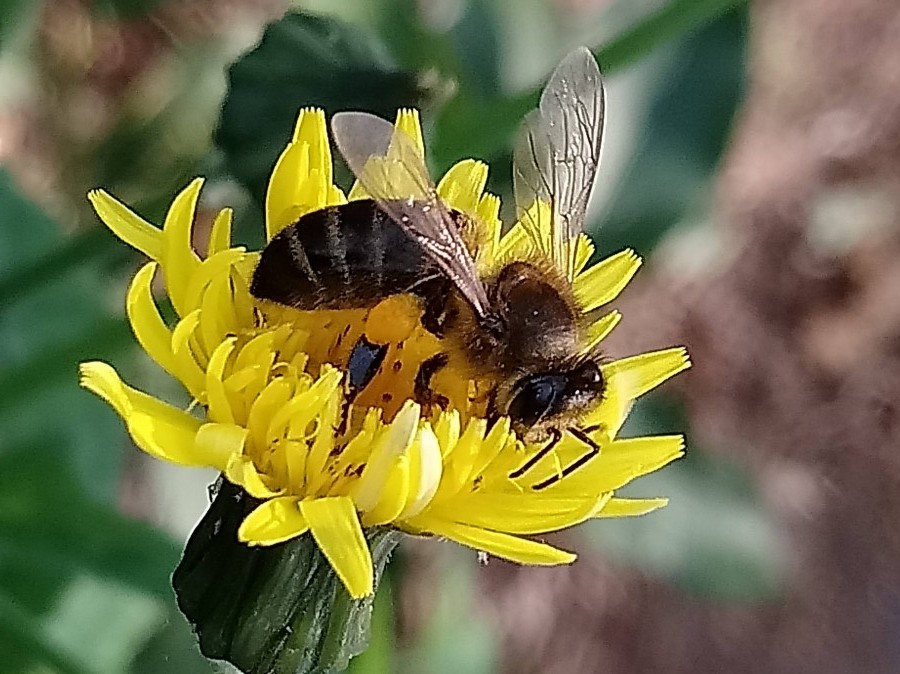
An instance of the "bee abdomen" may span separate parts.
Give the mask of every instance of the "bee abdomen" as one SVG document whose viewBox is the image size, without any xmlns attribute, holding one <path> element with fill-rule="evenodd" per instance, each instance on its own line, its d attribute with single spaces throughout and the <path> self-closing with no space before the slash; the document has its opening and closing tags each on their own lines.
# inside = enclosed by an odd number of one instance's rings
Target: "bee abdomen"
<svg viewBox="0 0 900 674">
<path fill-rule="evenodd" d="M 414 291 L 418 282 L 433 271 L 419 244 L 405 232 L 371 200 L 361 200 L 319 210 L 305 215 L 274 237 L 262 253 L 251 283 L 251 292 L 255 297 L 304 310 L 323 308 L 352 308 L 372 306 L 388 295 Z"/>
</svg>

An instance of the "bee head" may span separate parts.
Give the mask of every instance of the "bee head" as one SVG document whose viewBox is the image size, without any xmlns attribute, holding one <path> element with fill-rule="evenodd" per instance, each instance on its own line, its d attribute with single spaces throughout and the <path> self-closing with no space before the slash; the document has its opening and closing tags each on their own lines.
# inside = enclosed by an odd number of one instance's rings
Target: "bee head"
<svg viewBox="0 0 900 674">
<path fill-rule="evenodd" d="M 579 362 L 570 368 L 526 374 L 498 389 L 496 404 L 497 411 L 510 417 L 513 427 L 519 435 L 526 438 L 542 435 L 547 428 L 565 425 L 559 422 L 581 415 L 602 399 L 605 383 L 598 363 L 593 358 Z"/>
</svg>

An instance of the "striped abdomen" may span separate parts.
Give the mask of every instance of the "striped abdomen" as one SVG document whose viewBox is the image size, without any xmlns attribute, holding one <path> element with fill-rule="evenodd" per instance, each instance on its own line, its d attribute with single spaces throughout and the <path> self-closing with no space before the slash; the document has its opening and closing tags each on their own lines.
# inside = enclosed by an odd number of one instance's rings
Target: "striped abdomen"
<svg viewBox="0 0 900 674">
<path fill-rule="evenodd" d="M 438 277 L 439 272 L 424 254 L 419 244 L 398 225 L 371 200 L 360 200 L 311 212 L 283 230 L 272 239 L 262 253 L 251 283 L 251 293 L 256 297 L 303 310 L 326 308 L 359 308 L 373 306 L 389 295 L 407 292 L 425 296 L 424 281 Z"/>
</svg>

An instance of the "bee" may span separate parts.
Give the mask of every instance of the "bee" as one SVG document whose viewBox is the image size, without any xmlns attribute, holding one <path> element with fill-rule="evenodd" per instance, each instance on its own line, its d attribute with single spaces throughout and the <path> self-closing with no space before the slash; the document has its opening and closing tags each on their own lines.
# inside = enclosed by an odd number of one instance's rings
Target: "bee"
<svg viewBox="0 0 900 674">
<path fill-rule="evenodd" d="M 488 382 L 488 417 L 508 416 L 517 435 L 529 441 L 558 441 L 566 429 L 599 452 L 578 421 L 604 397 L 605 384 L 601 369 L 602 354 L 585 348 L 585 325 L 573 289 L 579 240 L 600 157 L 604 125 L 605 93 L 599 67 L 587 48 L 573 51 L 555 70 L 541 96 L 539 107 L 526 116 L 514 151 L 513 172 L 517 210 L 533 251 L 521 259 L 507 260 L 487 275 L 479 276 L 474 257 L 479 223 L 447 206 L 440 199 L 414 141 L 387 121 L 364 112 L 335 113 L 331 126 L 337 148 L 370 198 L 308 213 L 276 235 L 263 251 L 252 278 L 251 292 L 255 297 L 302 310 L 370 308 L 392 295 L 411 295 L 422 305 L 421 324 L 440 341 L 441 350 L 420 363 L 414 394 L 424 403 L 435 403 L 431 379 L 451 364 L 473 379 Z M 363 390 L 382 366 L 385 347 L 360 336 L 345 363 L 350 390 Z M 549 209 L 535 208 L 535 202 L 549 203 Z"/>
</svg>

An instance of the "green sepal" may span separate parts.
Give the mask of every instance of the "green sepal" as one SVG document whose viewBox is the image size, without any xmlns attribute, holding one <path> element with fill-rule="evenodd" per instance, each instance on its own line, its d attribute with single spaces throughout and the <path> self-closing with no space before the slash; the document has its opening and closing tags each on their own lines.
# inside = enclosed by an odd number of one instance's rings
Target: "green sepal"
<svg viewBox="0 0 900 674">
<path fill-rule="evenodd" d="M 343 670 L 352 658 L 368 646 L 373 596 L 358 600 L 352 599 L 309 533 L 280 545 L 250 548 L 237 540 L 237 530 L 242 520 L 259 503 L 235 486 L 221 479 L 210 507 L 193 532 L 172 578 L 179 607 L 197 633 L 201 652 L 208 658 L 228 661 L 246 674 L 321 674 Z M 400 532 L 380 528 L 367 533 L 375 568 L 376 588 L 388 558 L 399 541 Z"/>
</svg>

